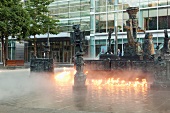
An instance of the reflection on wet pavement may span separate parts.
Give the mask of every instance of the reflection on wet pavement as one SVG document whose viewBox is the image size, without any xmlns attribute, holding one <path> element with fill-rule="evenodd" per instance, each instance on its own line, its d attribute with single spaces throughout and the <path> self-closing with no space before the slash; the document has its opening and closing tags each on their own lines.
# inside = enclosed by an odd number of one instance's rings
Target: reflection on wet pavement
<svg viewBox="0 0 170 113">
<path fill-rule="evenodd" d="M 87 82 L 86 80 L 87 90 L 73 90 L 72 85 L 73 87 L 74 70 L 70 69 L 71 70 L 60 71 L 56 70 L 55 76 L 51 77 L 42 75 L 31 76 L 28 69 L 23 70 L 13 71 L 0 71 L 0 113 L 24 113 L 22 112 L 31 113 L 48 113 L 46 112 L 53 113 L 85 113 L 89 112 L 94 113 L 170 113 L 170 91 L 162 90 L 151 90 L 149 87 L 149 82 L 144 79 L 139 81 L 137 77 L 135 81 L 124 81 L 119 78 L 107 77 L 91 77 L 87 76 Z"/>
</svg>

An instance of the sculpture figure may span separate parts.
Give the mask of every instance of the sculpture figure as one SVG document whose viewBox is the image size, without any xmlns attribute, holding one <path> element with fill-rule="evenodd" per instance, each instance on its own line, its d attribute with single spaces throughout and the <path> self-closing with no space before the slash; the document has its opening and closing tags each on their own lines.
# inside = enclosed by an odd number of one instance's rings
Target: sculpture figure
<svg viewBox="0 0 170 113">
<path fill-rule="evenodd" d="M 153 36 L 152 33 L 146 33 L 145 36 L 143 46 L 143 54 L 145 59 L 153 59 L 154 57 L 155 52 L 153 40 Z"/>
<path fill-rule="evenodd" d="M 133 35 L 132 31 L 133 33 L 132 28 L 132 20 L 128 19 L 130 20 L 126 21 L 126 26 L 124 26 L 127 31 L 127 38 L 128 42 L 130 45 L 134 45 L 135 41 Z"/>
<path fill-rule="evenodd" d="M 107 53 L 110 54 L 112 53 L 111 44 L 111 34 L 113 33 L 112 29 L 109 29 L 108 38 L 109 45 Z"/>
<path fill-rule="evenodd" d="M 74 77 L 74 88 L 86 87 L 85 86 L 86 76 L 83 72 L 84 66 L 84 62 L 83 57 L 82 57 L 84 53 L 83 50 L 84 33 L 85 32 L 81 32 L 79 28 L 80 28 L 80 25 L 73 25 L 73 29 L 74 31 L 75 32 L 71 33 L 72 42 L 74 43 L 75 47 L 75 56 L 74 63 L 76 67 L 76 73 Z"/>
<path fill-rule="evenodd" d="M 165 38 L 164 36 L 164 41 L 163 52 L 166 53 L 170 53 L 170 38 L 168 36 L 167 30 L 164 30 Z"/>
<path fill-rule="evenodd" d="M 138 41 L 137 38 L 137 34 L 138 30 L 142 31 L 144 30 L 141 30 L 138 26 L 138 21 L 136 17 L 136 15 L 139 10 L 139 8 L 137 7 L 131 7 L 127 8 L 127 11 L 129 15 L 129 19 L 126 22 L 126 26 L 123 27 L 127 30 L 127 37 L 128 43 L 125 43 L 124 56 L 132 57 L 133 56 L 137 56 L 141 55 L 142 50 L 140 46 L 141 45 Z"/>
<path fill-rule="evenodd" d="M 82 46 L 83 41 L 82 37 L 83 39 L 82 34 L 83 36 L 82 31 L 81 33 L 79 27 L 80 29 L 80 25 L 73 25 L 74 34 L 73 35 L 73 39 L 76 46 L 76 49 L 80 49 L 75 51 L 78 51 L 83 52 L 83 47 Z"/>
</svg>

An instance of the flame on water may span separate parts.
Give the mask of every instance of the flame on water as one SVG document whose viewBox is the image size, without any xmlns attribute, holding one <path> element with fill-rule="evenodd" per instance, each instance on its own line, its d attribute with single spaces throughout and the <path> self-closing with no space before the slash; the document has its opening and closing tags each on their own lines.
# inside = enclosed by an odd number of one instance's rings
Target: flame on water
<svg viewBox="0 0 170 113">
<path fill-rule="evenodd" d="M 88 74 L 88 71 L 86 71 L 85 74 Z"/>
<path fill-rule="evenodd" d="M 100 79 L 88 79 L 88 78 L 87 76 L 86 85 L 101 86 L 106 85 L 113 86 L 128 87 L 126 86 L 131 87 L 147 87 L 148 84 L 146 79 L 139 80 L 139 78 L 134 79 L 136 80 L 130 81 L 125 80 L 118 78 L 112 78 L 102 79 L 104 78 Z M 56 83 L 72 83 L 73 85 L 74 81 L 74 75 L 76 74 L 76 70 L 72 71 L 67 71 L 66 68 L 63 68 L 63 71 L 55 74 L 54 78 L 56 79 L 54 80 L 58 82 Z M 85 74 L 88 74 L 88 71 L 86 71 Z"/>
<path fill-rule="evenodd" d="M 69 80 L 70 80 L 70 72 L 68 71 L 69 72 L 65 71 L 60 73 L 59 73 L 55 75 L 55 80 L 59 81 L 66 82 Z"/>
<path fill-rule="evenodd" d="M 137 77 L 135 81 L 129 81 L 121 80 L 120 78 L 114 79 L 115 78 L 110 78 L 106 80 L 101 79 L 97 80 L 93 79 L 91 81 L 87 81 L 87 84 L 91 84 L 97 86 L 106 85 L 119 86 L 123 86 L 138 87 L 147 87 L 147 83 L 146 79 L 141 79 L 143 80 L 139 81 L 139 77 L 138 79 Z"/>
<path fill-rule="evenodd" d="M 72 78 L 71 73 L 70 71 L 66 71 L 66 68 L 64 67 L 62 72 L 60 72 L 56 73 L 54 77 L 55 81 L 57 81 L 57 83 L 66 83 L 70 81 L 71 82 L 72 82 Z"/>
</svg>

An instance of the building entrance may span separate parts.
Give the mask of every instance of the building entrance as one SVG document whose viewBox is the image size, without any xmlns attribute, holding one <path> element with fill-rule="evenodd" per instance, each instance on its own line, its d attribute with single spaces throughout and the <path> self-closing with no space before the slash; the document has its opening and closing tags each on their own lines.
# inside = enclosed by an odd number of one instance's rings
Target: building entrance
<svg viewBox="0 0 170 113">
<path fill-rule="evenodd" d="M 70 55 L 71 52 L 69 51 L 64 51 L 63 56 L 63 62 L 69 63 L 70 61 L 71 56 Z"/>
<path fill-rule="evenodd" d="M 52 56 L 55 62 L 61 62 L 60 59 L 61 59 L 60 52 L 61 51 L 52 51 Z"/>
</svg>

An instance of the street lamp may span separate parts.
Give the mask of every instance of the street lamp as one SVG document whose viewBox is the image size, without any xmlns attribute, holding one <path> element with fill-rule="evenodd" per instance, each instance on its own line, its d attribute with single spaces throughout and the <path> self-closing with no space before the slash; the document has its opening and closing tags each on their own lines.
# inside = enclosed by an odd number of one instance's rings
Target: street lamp
<svg viewBox="0 0 170 113">
<path fill-rule="evenodd" d="M 47 38 L 46 51 L 45 49 L 46 54 L 46 58 L 49 58 L 50 48 L 49 35 L 49 28 L 50 30 L 49 26 L 48 24 L 48 27 Z"/>
</svg>

